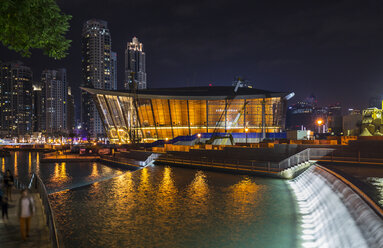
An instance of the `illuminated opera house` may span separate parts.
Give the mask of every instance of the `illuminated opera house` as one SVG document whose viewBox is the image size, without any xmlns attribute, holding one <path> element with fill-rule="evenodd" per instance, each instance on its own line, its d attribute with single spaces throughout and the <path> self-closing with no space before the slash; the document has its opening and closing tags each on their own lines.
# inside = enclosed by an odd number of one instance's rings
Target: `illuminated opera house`
<svg viewBox="0 0 383 248">
<path fill-rule="evenodd" d="M 275 92 L 243 87 L 237 88 L 229 86 L 212 86 L 206 87 L 171 88 L 136 90 L 136 92 L 124 91 L 114 91 L 86 88 L 81 88 L 92 95 L 104 124 L 105 130 L 111 143 L 148 142 L 159 140 L 170 140 L 179 136 L 185 136 L 199 134 L 218 133 L 247 134 L 267 138 L 272 134 L 281 133 L 285 124 L 286 102 L 291 94 Z"/>
</svg>

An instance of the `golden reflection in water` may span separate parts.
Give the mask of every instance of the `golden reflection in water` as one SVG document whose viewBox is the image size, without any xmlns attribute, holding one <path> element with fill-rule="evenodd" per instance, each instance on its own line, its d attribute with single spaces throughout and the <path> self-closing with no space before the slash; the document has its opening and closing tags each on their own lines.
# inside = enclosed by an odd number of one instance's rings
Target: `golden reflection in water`
<svg viewBox="0 0 383 248">
<path fill-rule="evenodd" d="M 116 177 L 116 183 L 115 187 L 117 195 L 120 193 L 126 192 L 130 192 L 134 191 L 134 183 L 132 177 L 132 173 L 131 171 L 127 171 L 124 175 Z M 147 181 L 147 176 L 145 180 Z"/>
<path fill-rule="evenodd" d="M 31 156 L 31 152 L 29 152 L 28 157 L 28 173 L 31 174 L 32 160 Z"/>
<path fill-rule="evenodd" d="M 53 176 L 51 177 L 51 181 L 55 186 L 56 187 L 61 186 L 70 179 L 69 178 L 67 175 L 66 170 L 66 163 L 64 162 L 60 163 L 62 164 L 56 163 L 55 164 L 55 170 Z"/>
<path fill-rule="evenodd" d="M 164 169 L 163 176 L 162 180 L 159 186 L 157 193 L 157 203 L 159 207 L 160 213 L 166 216 L 167 215 L 172 215 L 171 211 L 176 207 L 176 203 L 175 200 L 177 196 L 178 191 L 175 185 L 174 181 L 172 177 L 172 171 L 171 167 L 165 167 Z"/>
<path fill-rule="evenodd" d="M 195 177 L 191 183 L 188 187 L 187 191 L 188 197 L 190 201 L 188 204 L 189 209 L 190 208 L 189 212 L 191 215 L 206 214 L 207 214 L 208 209 L 209 189 L 205 173 L 202 171 L 197 171 L 195 175 Z"/>
<path fill-rule="evenodd" d="M 94 182 L 91 186 L 90 190 L 89 191 L 90 198 L 91 200 L 94 195 L 95 197 L 98 192 L 99 194 L 100 187 L 100 183 L 98 182 Z"/>
<path fill-rule="evenodd" d="M 135 206 L 135 187 L 131 171 L 127 171 L 124 175 L 119 176 L 115 178 L 115 183 L 114 185 L 112 195 L 113 193 L 113 198 L 114 200 L 110 203 L 114 205 L 113 206 L 109 206 L 120 211 L 123 211 L 123 213 L 119 213 L 119 215 L 129 213 Z"/>
<path fill-rule="evenodd" d="M 177 203 L 178 191 L 173 180 L 172 167 L 165 167 L 163 171 L 163 176 L 161 181 L 158 187 L 156 198 L 155 211 L 156 217 L 156 221 L 155 225 L 160 225 L 162 234 L 165 238 L 166 236 L 168 240 L 174 240 L 176 231 L 175 232 L 174 227 L 178 225 L 179 220 L 173 217 L 177 214 Z"/>
<path fill-rule="evenodd" d="M 39 153 L 37 153 L 36 156 L 36 166 L 35 170 L 37 174 L 39 173 L 39 169 L 40 163 Z"/>
<path fill-rule="evenodd" d="M 93 178 L 95 178 L 99 176 L 99 172 L 98 170 L 97 163 L 93 163 L 92 165 L 92 169 L 90 177 Z"/>
<path fill-rule="evenodd" d="M 76 220 L 71 220 L 70 217 L 75 215 L 71 212 L 76 210 L 73 208 L 68 207 L 68 202 L 70 202 L 72 193 L 68 188 L 67 190 L 63 190 L 49 195 L 49 199 L 53 207 L 56 219 L 59 219 L 69 221 L 74 221 Z"/>
<path fill-rule="evenodd" d="M 132 211 L 136 206 L 137 200 L 134 183 L 132 173 L 131 171 L 128 171 L 124 174 L 116 177 L 112 179 L 113 184 L 107 192 L 107 199 L 100 208 L 103 209 L 112 210 L 113 214 L 105 218 L 107 229 L 116 230 L 121 229 L 122 225 L 125 229 L 126 220 L 130 218 L 126 216 L 136 216 L 136 213 Z M 91 193 L 97 193 L 96 191 L 98 190 L 102 193 L 106 191 L 104 187 L 97 188 L 92 186 Z M 148 183 L 148 175 L 146 172 L 142 181 L 144 184 Z M 139 200 L 145 199 L 145 195 L 143 194 Z M 116 244 L 110 246 L 121 246 Z M 98 193 L 94 195 L 99 197 Z M 143 188 L 147 188 L 147 186 L 143 186 Z M 89 204 L 93 204 L 91 201 Z"/>
<path fill-rule="evenodd" d="M 147 168 L 143 168 L 140 172 L 141 172 L 140 179 L 140 183 L 138 187 L 138 192 L 143 198 L 150 190 L 151 186 L 149 182 L 149 177 L 148 170 Z"/>
<path fill-rule="evenodd" d="M 3 156 L 2 161 L 2 171 L 5 172 L 5 159 Z"/>
<path fill-rule="evenodd" d="M 261 190 L 263 186 L 259 185 L 252 181 L 249 177 L 245 177 L 245 178 L 236 184 L 230 187 L 230 195 L 231 201 L 228 201 L 228 207 L 233 215 L 233 217 L 237 218 L 240 220 L 247 220 L 250 221 L 247 216 L 254 216 L 253 212 L 259 210 L 259 209 L 255 207 L 258 203 L 259 197 L 260 199 Z"/>
<path fill-rule="evenodd" d="M 14 155 L 14 176 L 17 177 L 18 175 L 18 152 L 15 152 Z"/>
<path fill-rule="evenodd" d="M 107 173 L 108 174 L 113 172 L 113 171 L 110 167 L 106 166 L 104 166 L 103 169 L 103 173 Z M 121 174 L 119 170 L 118 172 Z"/>
</svg>

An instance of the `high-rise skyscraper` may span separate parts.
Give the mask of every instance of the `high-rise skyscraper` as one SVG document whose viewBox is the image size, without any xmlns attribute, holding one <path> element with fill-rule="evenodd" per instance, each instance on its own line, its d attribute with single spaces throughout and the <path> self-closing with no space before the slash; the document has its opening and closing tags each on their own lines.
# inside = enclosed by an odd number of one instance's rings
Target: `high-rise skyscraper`
<svg viewBox="0 0 383 248">
<path fill-rule="evenodd" d="M 41 84 L 35 82 L 34 84 L 33 82 L 32 101 L 32 107 L 33 111 L 32 118 L 32 122 L 33 132 L 39 132 L 43 130 L 45 130 L 45 126 L 44 111 L 45 106 L 44 104 L 45 100 L 43 96 L 43 88 Z"/>
<path fill-rule="evenodd" d="M 112 82 L 111 87 L 113 90 L 117 90 L 117 53 L 115 52 L 111 52 L 111 78 Z"/>
<path fill-rule="evenodd" d="M 68 87 L 67 106 L 67 128 L 69 133 L 74 133 L 75 125 L 75 105 L 74 96 L 72 93 L 71 87 Z"/>
<path fill-rule="evenodd" d="M 134 80 L 137 86 L 137 89 L 146 89 L 147 87 L 146 76 L 145 53 L 143 50 L 143 44 L 139 42 L 137 38 L 133 36 L 132 42 L 127 42 L 127 47 L 125 51 L 125 77 L 124 88 L 129 90 L 129 85 L 133 82 L 132 72 L 134 75 Z"/>
<path fill-rule="evenodd" d="M 67 90 L 68 86 L 67 81 L 66 69 L 62 68 L 57 70 L 45 70 L 42 72 L 41 81 L 43 85 L 44 96 L 45 104 L 44 110 L 45 124 L 45 129 L 46 133 L 51 134 L 66 133 L 68 132 L 67 127 Z"/>
<path fill-rule="evenodd" d="M 8 62 L 0 64 L 0 136 L 7 136 L 9 137 L 28 134 L 32 133 L 32 72 L 30 68 L 26 66 L 24 66 L 22 62 Z"/>
<path fill-rule="evenodd" d="M 114 88 L 116 71 L 112 71 L 113 64 L 111 46 L 111 36 L 106 21 L 94 19 L 91 19 L 84 23 L 82 33 L 82 85 L 86 87 L 110 90 Z M 104 136 L 104 131 L 100 117 L 90 95 L 84 91 L 82 92 L 81 107 L 81 120 L 82 126 L 92 138 L 96 138 L 98 136 Z"/>
</svg>

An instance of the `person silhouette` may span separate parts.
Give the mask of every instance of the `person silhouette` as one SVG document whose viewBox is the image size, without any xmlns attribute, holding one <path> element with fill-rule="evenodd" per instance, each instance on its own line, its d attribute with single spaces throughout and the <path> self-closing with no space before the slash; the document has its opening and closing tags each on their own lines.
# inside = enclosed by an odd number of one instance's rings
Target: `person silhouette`
<svg viewBox="0 0 383 248">
<path fill-rule="evenodd" d="M 14 184 L 14 178 L 9 169 L 8 169 L 5 174 L 3 180 L 4 186 L 6 190 L 6 195 L 11 202 L 12 200 L 12 187 Z"/>
<path fill-rule="evenodd" d="M 27 189 L 23 189 L 25 190 L 22 190 L 18 205 L 18 216 L 20 220 L 20 225 L 21 235 L 24 241 L 25 241 L 28 236 L 29 238 L 30 221 L 35 212 L 35 206 L 34 201 L 32 195 L 29 194 L 29 190 Z"/>
</svg>

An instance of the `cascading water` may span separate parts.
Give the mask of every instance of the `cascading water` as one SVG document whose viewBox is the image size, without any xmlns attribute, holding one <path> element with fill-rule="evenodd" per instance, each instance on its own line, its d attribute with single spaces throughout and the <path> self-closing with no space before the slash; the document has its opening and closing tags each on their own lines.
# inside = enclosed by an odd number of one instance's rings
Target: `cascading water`
<svg viewBox="0 0 383 248">
<path fill-rule="evenodd" d="M 376 189 L 378 193 L 378 198 L 379 204 L 382 208 L 383 206 L 383 178 L 371 177 L 367 179 Z"/>
<path fill-rule="evenodd" d="M 296 197 L 301 218 L 302 233 L 301 238 L 303 247 L 356 247 L 360 248 L 365 247 L 383 247 L 383 221 L 355 192 L 340 180 L 331 174 L 313 165 L 307 170 L 289 183 Z"/>
</svg>

